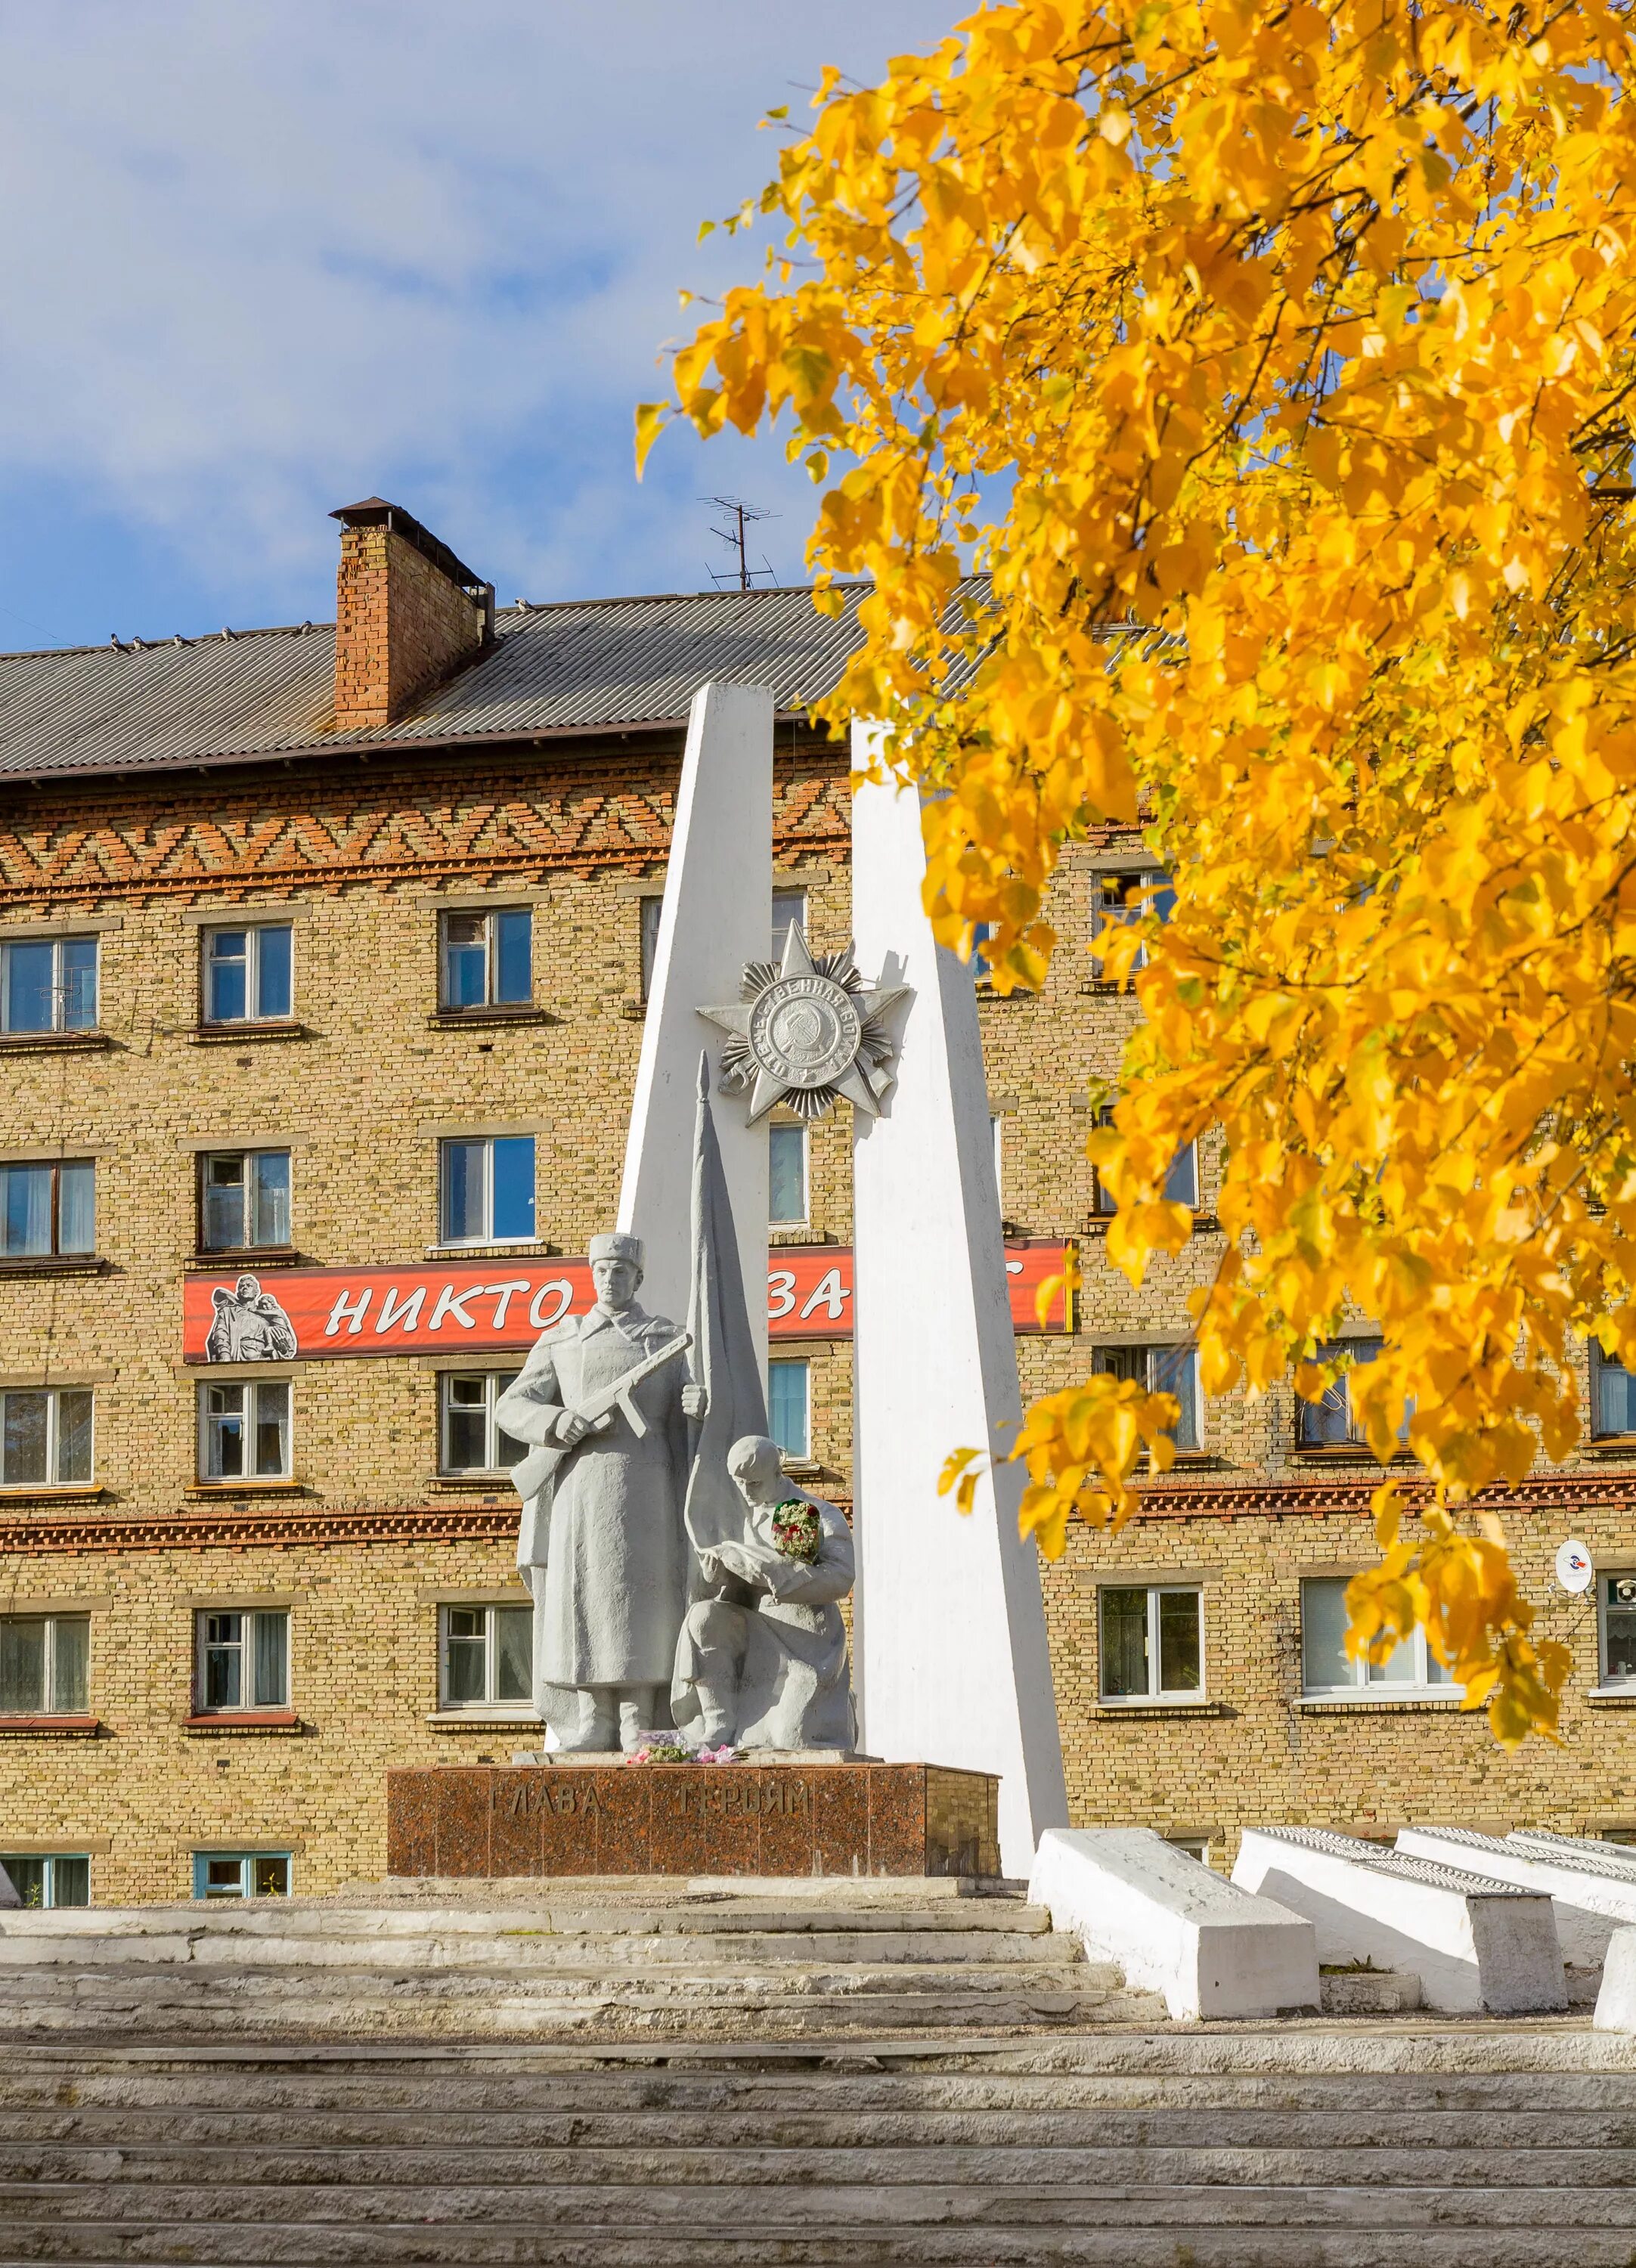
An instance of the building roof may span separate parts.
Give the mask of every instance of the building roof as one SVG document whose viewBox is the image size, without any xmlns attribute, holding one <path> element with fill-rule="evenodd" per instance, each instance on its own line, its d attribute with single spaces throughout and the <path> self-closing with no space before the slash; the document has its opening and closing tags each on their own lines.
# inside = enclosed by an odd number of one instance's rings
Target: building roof
<svg viewBox="0 0 1636 2268">
<path fill-rule="evenodd" d="M 495 644 L 389 727 L 336 730 L 333 723 L 335 626 L 314 625 L 0 656 L 0 776 L 24 780 L 253 762 L 270 756 L 487 742 L 564 732 L 645 727 L 683 721 L 697 685 L 708 680 L 771 684 L 778 713 L 801 713 L 835 685 L 858 635 L 852 604 L 836 620 L 818 615 L 807 586 L 511 607 L 497 611 Z"/>
</svg>

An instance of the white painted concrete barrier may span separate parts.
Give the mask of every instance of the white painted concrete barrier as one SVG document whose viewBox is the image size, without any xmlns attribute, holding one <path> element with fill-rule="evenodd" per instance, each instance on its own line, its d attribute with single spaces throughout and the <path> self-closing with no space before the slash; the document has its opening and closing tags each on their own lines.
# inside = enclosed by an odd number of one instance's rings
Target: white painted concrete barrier
<svg viewBox="0 0 1636 2268">
<path fill-rule="evenodd" d="M 1620 1860 L 1605 1858 L 1595 1845 L 1559 1839 L 1549 1844 L 1497 1838 L 1470 1830 L 1443 1828 L 1410 1828 L 1398 1830 L 1396 1852 L 1452 1867 L 1515 1887 L 1545 1894 L 1553 1900 L 1558 1938 L 1563 1958 L 1572 1970 L 1595 1971 L 1602 1969 L 1613 1933 L 1621 1924 L 1636 1924 L 1636 1870 Z"/>
<path fill-rule="evenodd" d="M 1593 2019 L 1594 2029 L 1626 2033 L 1636 2032 L 1636 1927 L 1620 1927 L 1614 1932 L 1608 1948 Z"/>
<path fill-rule="evenodd" d="M 1316 1938 L 1312 1924 L 1267 1898 L 1252 1896 L 1171 1846 L 1150 1829 L 1050 1830 L 1043 1834 L 1029 1884 L 1028 1902 L 1050 1908 L 1054 1929 L 1077 1934 L 1091 1955 L 1118 1962 L 1131 1987 L 1162 1991 L 1172 2019 L 1273 2015 L 1283 2010 L 1317 2008 L 1320 1999 Z"/>
<path fill-rule="evenodd" d="M 1564 1974 L 1551 1903 L 1546 1896 L 1319 1829 L 1246 1830 L 1232 1876 L 1234 1882 L 1313 1920 L 1320 1962 L 1340 1964 L 1361 1961 L 1419 1976 L 1426 2006 L 1448 2013 L 1525 2014 L 1566 2009 Z"/>
</svg>

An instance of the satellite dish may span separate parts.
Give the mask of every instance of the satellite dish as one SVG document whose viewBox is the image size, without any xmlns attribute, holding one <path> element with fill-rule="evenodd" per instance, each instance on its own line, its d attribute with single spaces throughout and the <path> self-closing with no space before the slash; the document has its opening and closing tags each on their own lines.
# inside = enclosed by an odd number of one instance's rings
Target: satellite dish
<svg viewBox="0 0 1636 2268">
<path fill-rule="evenodd" d="M 1590 1587 L 1594 1577 L 1594 1566 L 1588 1549 L 1581 1541 L 1571 1538 L 1560 1545 L 1556 1556 L 1555 1567 L 1557 1580 L 1565 1591 L 1573 1594 L 1581 1594 Z"/>
</svg>

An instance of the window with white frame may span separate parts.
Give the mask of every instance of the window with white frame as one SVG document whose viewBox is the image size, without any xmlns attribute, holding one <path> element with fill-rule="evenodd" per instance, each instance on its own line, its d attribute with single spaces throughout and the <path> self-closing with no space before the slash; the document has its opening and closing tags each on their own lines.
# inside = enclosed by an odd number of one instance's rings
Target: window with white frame
<svg viewBox="0 0 1636 2268">
<path fill-rule="evenodd" d="M 771 1225 L 783 1226 L 805 1223 L 808 1216 L 808 1131 L 801 1123 L 778 1123 L 769 1126 L 770 1193 L 769 1219 Z"/>
<path fill-rule="evenodd" d="M 232 1381 L 204 1381 L 198 1385 L 198 1472 L 203 1482 L 228 1482 L 252 1479 L 284 1479 L 291 1477 L 291 1383 L 285 1379 Z"/>
<path fill-rule="evenodd" d="M 291 1893 L 291 1855 L 288 1852 L 197 1852 L 194 1855 L 194 1896 L 195 1899 L 244 1898 L 257 1896 L 288 1896 Z"/>
<path fill-rule="evenodd" d="M 204 1251 L 253 1250 L 288 1248 L 291 1239 L 291 1159 L 288 1150 L 204 1152 L 200 1158 L 199 1213 L 200 1248 Z"/>
<path fill-rule="evenodd" d="M 1200 1399 L 1197 1350 L 1185 1345 L 1104 1346 L 1095 1351 L 1094 1367 L 1100 1372 L 1137 1383 L 1147 1392 L 1172 1394 L 1179 1404 L 1180 1413 L 1172 1434 L 1177 1450 L 1197 1452 L 1201 1447 Z"/>
<path fill-rule="evenodd" d="M 811 1456 L 810 1408 L 810 1363 L 805 1359 L 772 1359 L 769 1365 L 769 1421 L 770 1435 L 785 1456 L 800 1462 Z"/>
<path fill-rule="evenodd" d="M 0 1258 L 49 1257 L 89 1255 L 94 1251 L 94 1163 L 89 1160 L 0 1163 Z"/>
<path fill-rule="evenodd" d="M 1306 1449 L 1367 1447 L 1367 1436 L 1352 1400 L 1348 1371 L 1343 1371 L 1315 1403 L 1296 1397 L 1297 1447 Z M 1379 1338 L 1355 1337 L 1322 1344 L 1316 1351 L 1316 1360 L 1326 1363 L 1346 1358 L 1352 1371 L 1378 1359 L 1383 1344 Z M 1396 1435 L 1400 1442 L 1406 1441 L 1410 1415 L 1406 1411 Z"/>
<path fill-rule="evenodd" d="M 997 1197 L 1003 1212 L 1004 1205 L 1004 1118 L 1002 1114 L 991 1113 L 990 1119 L 992 1157 Z"/>
<path fill-rule="evenodd" d="M 1170 919 L 1176 898 L 1168 877 L 1160 871 L 1142 871 L 1107 873 L 1093 878 L 1092 912 L 1093 933 L 1109 922 L 1124 926 L 1139 924 L 1151 916 L 1161 924 Z M 1146 945 L 1139 945 L 1131 966 L 1131 973 L 1146 965 L 1147 957 Z M 1103 981 L 1103 965 L 1100 956 L 1092 955 L 1093 980 Z"/>
<path fill-rule="evenodd" d="M 87 1907 L 90 1904 L 90 1859 L 88 1853 L 0 1853 L 0 1863 L 26 1909 Z"/>
<path fill-rule="evenodd" d="M 201 937 L 203 1021 L 212 1025 L 289 1020 L 292 1012 L 292 927 L 289 923 L 205 929 Z"/>
<path fill-rule="evenodd" d="M 497 1403 L 520 1374 L 514 1370 L 491 1373 L 444 1373 L 439 1376 L 440 1415 L 440 1468 L 445 1473 L 497 1472 L 519 1464 L 528 1454 L 528 1446 L 509 1435 L 499 1425 L 495 1416 Z"/>
<path fill-rule="evenodd" d="M 532 1706 L 533 1605 L 450 1603 L 439 1609 L 439 1697 L 442 1708 L 527 1712 Z"/>
<path fill-rule="evenodd" d="M 771 906 L 771 957 L 776 964 L 781 964 L 790 930 L 798 927 L 806 936 L 807 925 L 807 895 L 803 888 L 784 888 L 773 890 Z"/>
<path fill-rule="evenodd" d="M 88 1712 L 90 1633 L 89 1615 L 68 1614 L 0 1616 L 0 1715 L 84 1715 Z"/>
<path fill-rule="evenodd" d="M 1599 1684 L 1604 1689 L 1636 1690 L 1636 1573 L 1606 1573 L 1597 1575 L 1599 1616 Z"/>
<path fill-rule="evenodd" d="M 534 1241 L 535 1238 L 535 1143 L 533 1136 L 444 1140 L 440 1145 L 440 1233 L 444 1245 Z"/>
<path fill-rule="evenodd" d="M 98 1020 L 98 939 L 94 935 L 0 942 L 0 1034 L 21 1035 L 94 1029 Z"/>
<path fill-rule="evenodd" d="M 1377 1664 L 1351 1658 L 1345 1641 L 1349 1621 L 1345 1601 L 1347 1578 L 1308 1579 L 1301 1586 L 1303 1694 L 1315 1697 L 1410 1697 L 1422 1693 L 1456 1694 L 1463 1690 L 1454 1683 L 1451 1672 L 1431 1653 L 1423 1627 L 1398 1644 L 1386 1661 Z"/>
<path fill-rule="evenodd" d="M 1202 1594 L 1196 1585 L 1103 1586 L 1099 1592 L 1100 1624 L 1101 1698 L 1109 1702 L 1145 1699 L 1198 1699 L 1205 1689 Z"/>
<path fill-rule="evenodd" d="M 88 1388 L 9 1389 L 0 1395 L 0 1487 L 17 1488 L 84 1485 L 91 1482 L 92 1474 L 93 1395 Z"/>
<path fill-rule="evenodd" d="M 1605 1356 L 1594 1342 L 1590 1351 L 1590 1389 L 1593 1438 L 1608 1439 L 1636 1434 L 1636 1375 L 1614 1359 Z"/>
<path fill-rule="evenodd" d="M 286 1609 L 203 1609 L 195 1614 L 195 1712 L 203 1714 L 288 1709 L 290 1703 L 290 1615 Z"/>
<path fill-rule="evenodd" d="M 448 1012 L 529 1005 L 533 998 L 533 914 L 526 907 L 443 913 L 440 917 L 440 1006 Z"/>
</svg>

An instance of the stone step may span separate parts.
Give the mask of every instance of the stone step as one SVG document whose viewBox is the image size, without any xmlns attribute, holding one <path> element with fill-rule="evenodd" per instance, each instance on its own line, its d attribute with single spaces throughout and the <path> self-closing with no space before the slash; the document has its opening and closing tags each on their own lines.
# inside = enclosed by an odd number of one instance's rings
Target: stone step
<svg viewBox="0 0 1636 2268">
<path fill-rule="evenodd" d="M 1117 1973 L 1086 1964 L 1058 1973 L 1029 1965 L 1003 1971 L 968 1965 L 938 1970 L 910 1966 L 634 1977 L 549 1973 L 504 1977 L 444 1970 L 399 1977 L 377 1972 L 157 1968 L 0 1977 L 0 2019 L 19 2032 L 125 2039 L 336 2036 L 352 2039 L 497 2038 L 600 2032 L 741 2039 L 985 2029 L 994 2030 L 1162 2020 L 1162 2001 L 1123 1991 Z"/>
<path fill-rule="evenodd" d="M 759 1900 L 708 1894 L 663 1902 L 589 1901 L 577 1895 L 549 1901 L 532 1884 L 532 1899 L 488 1905 L 398 1904 L 372 1906 L 323 1900 L 191 1901 L 151 1906 L 9 1911 L 0 1915 L 0 1942 L 114 1936 L 308 1937 L 322 1940 L 401 1936 L 499 1936 L 532 1932 L 555 1934 L 705 1937 L 745 1933 L 910 1933 L 925 1931 L 974 1936 L 1049 1934 L 1050 1918 L 1046 1909 L 1008 1899 L 904 1900 L 879 1905 L 833 1898 Z M 919 1880 L 917 1892 L 937 1887 Z"/>
<path fill-rule="evenodd" d="M 818 2226 L 828 2199 L 798 2228 L 773 2227 L 757 2214 L 748 2235 L 743 2221 L 663 2231 L 663 2256 L 655 2256 L 655 2231 L 587 2228 L 577 2213 L 570 2228 L 518 2221 L 480 2228 L 428 2224 L 421 2216 L 396 2226 L 325 2228 L 276 2220 L 166 2232 L 145 2225 L 20 2220 L 6 2227 L 7 2263 L 77 2264 L 77 2268 L 125 2268 L 125 2264 L 207 2261 L 216 2268 L 1469 2268 L 1475 2254 L 1487 2268 L 1542 2268 L 1540 2230 L 1473 2213 L 1431 2228 L 1416 2225 L 1393 2229 L 1314 2222 L 1291 2227 L 1202 2226 L 1172 2221 L 1153 2199 L 1139 2227 L 1082 2225 L 1048 2231 L 950 2225 L 947 2220 L 868 2232 Z M 1573 2268 L 1629 2268 L 1632 2247 L 1626 2232 L 1584 2227 L 1573 2235 Z"/>
<path fill-rule="evenodd" d="M 519 1927 L 485 1933 L 428 1931 L 378 1936 L 216 1930 L 0 1936 L 0 1973 L 63 1967 L 170 1964 L 218 1967 L 279 1965 L 361 1970 L 563 1968 L 601 1971 L 747 1964 L 1040 1964 L 1063 1970 L 1080 1958 L 1074 1940 L 1043 1933 L 944 1930 L 927 1927 L 911 1931 L 818 1931 L 583 1934 Z"/>
<path fill-rule="evenodd" d="M 217 2232 L 240 2223 L 342 2231 L 405 2225 L 587 2229 L 599 2224 L 618 2234 L 841 2228 L 860 2235 L 901 2228 L 1072 2230 L 1089 2225 L 1140 2232 L 1160 2222 L 1179 2231 L 1225 2227 L 1422 2230 L 1431 2223 L 1520 2228 L 1574 2234 L 1602 2228 L 1621 2232 L 1629 2262 L 1630 2190 L 1599 2184 L 1393 2183 L 1386 2175 L 1365 2186 L 1299 2178 L 1224 2188 L 1205 2177 L 1184 2183 L 1159 2176 L 1102 2181 L 1087 2170 L 1047 2187 L 1025 2181 L 995 2185 L 973 2161 L 965 2177 L 946 2166 L 932 2181 L 883 2181 L 866 2167 L 851 2180 L 791 2175 L 787 2183 L 770 2187 L 735 2167 L 730 2178 L 597 2183 L 542 2180 L 494 2188 L 469 2182 L 435 2189 L 411 2183 L 350 2187 L 296 2183 L 216 2187 L 135 2183 L 111 2176 L 85 2185 L 0 2183 L 0 2228 L 26 2215 L 112 2228 L 162 2227 L 177 2232 Z"/>
<path fill-rule="evenodd" d="M 410 2110 L 352 2104 L 225 2110 L 201 2104 L 85 2105 L 71 2108 L 6 2109 L 0 2160 L 20 2180 L 23 2154 L 47 2145 L 87 2152 L 129 2151 L 151 2162 L 166 2152 L 442 2149 L 478 2154 L 494 2151 L 650 2151 L 675 2146 L 678 2114 L 637 2107 L 472 2110 L 458 2102 Z M 1320 2108 L 1189 2106 L 1065 2110 L 939 2108 L 778 2111 L 751 2106 L 707 2110 L 713 2151 L 767 2149 L 858 2150 L 1167 2148 L 1191 2150 L 1400 2149 L 1404 2144 L 1404 2117 L 1396 2108 L 1331 2102 Z M 1414 2115 L 1413 2142 L 1427 2150 L 1519 2151 L 1562 2145 L 1561 2115 L 1507 2105 L 1486 2110 L 1419 2110 Z M 1572 2138 L 1575 2148 L 1636 2150 L 1636 2110 L 1603 2112 L 1586 2108 L 1573 2117 Z"/>
<path fill-rule="evenodd" d="M 1628 2224 L 1636 2183 L 1636 2148 L 1538 2144 L 1524 2148 L 1417 2145 L 1221 2146 L 1163 2141 L 1065 2146 L 916 2144 L 859 2147 L 733 2146 L 729 2161 L 717 2146 L 671 2138 L 668 2146 L 572 2143 L 554 2147 L 392 2146 L 285 2147 L 280 2144 L 144 2147 L 0 2140 L 0 2196 L 35 2183 L 94 2203 L 101 2191 L 133 2201 L 150 2190 L 184 2218 L 237 2211 L 235 2200 L 254 2191 L 277 2191 L 287 2216 L 297 2204 L 317 2218 L 398 2218 L 410 2194 L 459 2204 L 459 2218 L 512 2218 L 524 2202 L 576 2188 L 615 2198 L 623 2214 L 639 2197 L 742 2187 L 748 2194 L 787 2187 L 902 2191 L 947 2185 L 973 2190 L 977 2205 L 1006 2196 L 1006 2213 L 1026 2218 L 1057 2197 L 1160 2185 L 1175 2191 L 1328 2188 L 1367 2198 L 1382 2188 L 1559 2191 L 1622 2197 Z"/>
<path fill-rule="evenodd" d="M 976 2006 L 991 1998 L 1028 1993 L 1093 2000 L 1123 1986 L 1121 1972 L 1109 1965 L 1073 1959 L 1054 1964 L 912 1962 L 810 1963 L 719 1961 L 707 1967 L 657 1966 L 624 1972 L 600 1966 L 521 1968 L 502 1963 L 403 1970 L 341 1965 L 221 1965 L 122 1962 L 107 1966 L 64 1964 L 0 1972 L 0 2008 L 84 1997 L 112 2002 L 194 2004 L 217 1999 L 225 2007 L 298 1998 L 409 2000 L 419 2004 L 506 1997 L 726 2003 L 737 1999 L 928 1995 L 967 1999 Z"/>
</svg>

